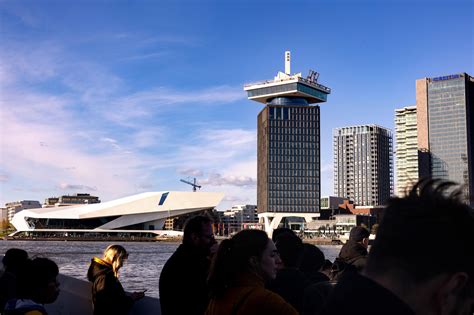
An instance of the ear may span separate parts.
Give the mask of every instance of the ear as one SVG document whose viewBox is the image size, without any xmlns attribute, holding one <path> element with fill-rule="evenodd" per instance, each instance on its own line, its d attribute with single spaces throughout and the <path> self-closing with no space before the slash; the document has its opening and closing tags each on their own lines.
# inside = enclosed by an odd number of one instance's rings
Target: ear
<svg viewBox="0 0 474 315">
<path fill-rule="evenodd" d="M 193 244 L 196 244 L 199 240 L 199 235 L 196 233 L 191 233 L 191 239 Z"/>
<path fill-rule="evenodd" d="M 466 273 L 462 272 L 458 272 L 448 276 L 438 287 L 436 297 L 437 298 L 439 314 L 450 314 L 452 310 L 456 308 L 456 306 L 459 301 L 459 296 L 467 284 L 469 277 Z"/>
<path fill-rule="evenodd" d="M 249 258 L 249 263 L 252 268 L 257 268 L 259 266 L 259 262 L 256 256 L 253 256 Z"/>
</svg>

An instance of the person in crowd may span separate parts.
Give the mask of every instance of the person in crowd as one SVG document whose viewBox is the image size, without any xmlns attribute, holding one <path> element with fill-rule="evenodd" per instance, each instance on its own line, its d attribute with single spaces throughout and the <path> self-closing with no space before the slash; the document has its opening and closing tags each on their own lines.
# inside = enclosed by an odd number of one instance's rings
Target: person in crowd
<svg viewBox="0 0 474 315">
<path fill-rule="evenodd" d="M 2 260 L 3 266 L 3 271 L 0 276 L 0 315 L 4 308 L 7 301 L 17 297 L 18 279 L 18 275 L 19 271 L 23 269 L 28 260 L 28 255 L 26 251 L 21 249 L 16 248 L 12 248 L 7 250 Z"/>
<path fill-rule="evenodd" d="M 119 280 L 119 270 L 123 265 L 124 261 L 128 258 L 128 254 L 125 248 L 119 245 L 109 245 L 104 252 L 102 259 L 96 257 L 92 258 L 87 274 L 87 278 L 92 284 L 93 315 L 98 315 L 111 314 L 118 315 L 122 314 L 125 315 L 129 313 L 135 301 L 144 297 L 144 292 L 134 292 L 130 296 L 126 294 Z"/>
<path fill-rule="evenodd" d="M 351 229 L 348 241 L 344 244 L 335 262 L 336 268 L 345 269 L 339 265 L 343 266 L 348 265 L 354 268 L 357 272 L 361 272 L 364 268 L 367 262 L 368 251 L 367 251 L 369 240 L 370 233 L 365 227 L 357 226 Z"/>
<path fill-rule="evenodd" d="M 299 269 L 304 273 L 310 284 L 305 288 L 303 298 L 303 310 L 299 313 L 306 315 L 313 315 L 318 314 L 323 308 L 326 300 L 336 283 L 330 281 L 329 276 L 321 271 L 326 264 L 326 269 L 331 269 L 332 263 L 328 260 L 326 260 L 323 252 L 317 247 L 313 245 L 305 243 L 304 245 L 304 252 L 302 261 Z"/>
<path fill-rule="evenodd" d="M 212 220 L 206 216 L 199 215 L 190 218 L 185 224 L 182 243 L 165 264 L 162 270 L 159 281 L 159 288 L 161 311 L 163 315 L 202 315 L 206 309 L 209 300 L 207 284 L 207 278 L 209 273 L 211 248 L 216 245 L 212 225 Z"/>
<path fill-rule="evenodd" d="M 368 258 L 366 267 L 362 274 L 354 273 L 344 275 L 337 284 L 327 304 L 326 315 L 339 314 L 374 314 L 419 315 L 423 314 L 452 315 L 472 315 L 474 310 L 474 211 L 462 201 L 463 191 L 451 182 L 433 179 L 419 181 L 405 197 L 394 197 L 389 200 Z"/>
<path fill-rule="evenodd" d="M 325 259 L 325 260 L 320 270 L 320 272 L 327 276 L 330 280 L 330 276 L 332 268 L 333 263 L 328 259 Z"/>
<path fill-rule="evenodd" d="M 323 281 L 329 281 L 329 277 L 325 274 L 321 272 L 321 270 L 326 261 L 324 253 L 316 246 L 308 243 L 303 243 L 303 256 L 300 265 L 299 269 L 305 276 L 309 283 L 317 283 Z"/>
<path fill-rule="evenodd" d="M 236 315 L 242 314 L 249 315 L 294 315 L 299 313 L 281 297 L 277 294 L 265 288 L 265 283 L 275 279 L 277 272 L 277 265 L 281 262 L 277 250 L 273 242 L 263 230 L 242 230 L 231 238 L 222 241 L 213 261 L 208 281 L 211 299 L 205 315 L 219 315 L 223 314 Z"/>
<path fill-rule="evenodd" d="M 57 264 L 51 260 L 46 258 L 37 258 L 27 261 L 18 276 L 19 281 L 18 284 L 17 298 L 12 299 L 7 302 L 3 314 L 6 315 L 48 315 L 44 305 L 53 303 L 57 298 L 59 294 L 59 285 L 57 278 L 59 271 Z"/>
<path fill-rule="evenodd" d="M 300 264 L 303 257 L 303 242 L 292 230 L 286 229 L 282 232 L 279 232 L 277 228 L 273 234 L 273 238 L 281 259 L 281 265 L 274 280 L 269 283 L 268 288 L 269 289 L 278 294 L 300 312 L 302 308 L 304 289 L 309 283 L 303 272 L 299 270 Z"/>
</svg>

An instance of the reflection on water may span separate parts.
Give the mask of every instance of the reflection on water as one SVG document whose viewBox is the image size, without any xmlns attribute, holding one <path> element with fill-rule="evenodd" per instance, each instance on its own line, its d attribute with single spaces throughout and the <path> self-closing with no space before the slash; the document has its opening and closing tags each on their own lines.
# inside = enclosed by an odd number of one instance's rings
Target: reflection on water
<svg viewBox="0 0 474 315">
<path fill-rule="evenodd" d="M 120 279 L 126 291 L 137 291 L 148 289 L 146 296 L 158 297 L 158 283 L 159 275 L 165 262 L 175 250 L 179 244 L 166 242 L 124 242 L 119 244 L 125 247 L 130 254 L 128 259 L 120 271 Z M 7 249 L 14 247 L 23 249 L 27 251 L 31 257 L 38 256 L 50 258 L 58 264 L 60 273 L 81 279 L 86 280 L 86 274 L 92 257 L 96 256 L 101 257 L 103 250 L 111 243 L 107 242 L 54 241 L 2 241 L 0 243 L 0 254 L 4 254 Z M 341 246 L 319 246 L 325 254 L 327 259 L 333 261 L 339 252 Z"/>
</svg>

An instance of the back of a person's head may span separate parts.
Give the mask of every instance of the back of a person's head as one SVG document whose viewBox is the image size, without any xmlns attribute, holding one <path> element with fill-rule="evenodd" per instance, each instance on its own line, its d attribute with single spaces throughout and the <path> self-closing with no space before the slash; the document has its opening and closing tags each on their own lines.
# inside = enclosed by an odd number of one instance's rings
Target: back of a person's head
<svg viewBox="0 0 474 315">
<path fill-rule="evenodd" d="M 319 271 L 325 262 L 325 258 L 324 253 L 316 246 L 311 244 L 303 243 L 303 257 L 300 266 L 300 270 L 305 273 L 313 272 L 315 271 Z"/>
<path fill-rule="evenodd" d="M 356 242 L 360 242 L 364 240 L 365 239 L 369 238 L 370 234 L 370 232 L 365 228 L 361 226 L 357 226 L 353 228 L 352 228 L 349 235 L 349 240 Z"/>
<path fill-rule="evenodd" d="M 276 240 L 280 235 L 288 233 L 296 236 L 296 233 L 292 230 L 288 228 L 282 227 L 274 230 L 272 234 L 272 238 L 273 242 L 276 242 Z"/>
<path fill-rule="evenodd" d="M 54 302 L 57 296 L 52 296 L 49 294 L 51 290 L 48 287 L 51 282 L 55 282 L 59 272 L 57 264 L 53 261 L 47 258 L 38 257 L 31 260 L 29 260 L 22 271 L 21 275 L 19 275 L 19 290 L 18 294 L 20 298 L 32 299 L 34 301 L 38 303 L 45 304 Z"/>
<path fill-rule="evenodd" d="M 112 244 L 107 247 L 104 251 L 103 256 L 103 260 L 111 264 L 114 272 L 117 277 L 118 275 L 118 271 L 122 265 L 124 261 L 124 260 L 128 258 L 128 253 L 124 247 L 120 245 Z"/>
<path fill-rule="evenodd" d="M 294 232 L 290 233 L 285 232 L 278 234 L 275 238 L 274 236 L 274 241 L 280 255 L 281 260 L 285 268 L 299 268 L 303 254 L 303 242 Z"/>
<path fill-rule="evenodd" d="M 474 278 L 474 218 L 471 209 L 465 204 L 460 201 L 461 191 L 454 183 L 440 180 L 422 180 L 416 184 L 410 192 L 404 197 L 394 197 L 389 200 L 381 223 L 377 232 L 376 238 L 370 251 L 366 270 L 367 274 L 378 275 L 391 271 L 401 271 L 408 276 L 411 281 L 418 282 L 429 279 L 436 275 L 447 272 L 466 272 Z"/>
<path fill-rule="evenodd" d="M 194 234 L 201 234 L 203 229 L 204 224 L 211 224 L 213 220 L 209 217 L 204 215 L 197 215 L 189 218 L 185 223 L 183 233 L 183 243 L 187 244 L 191 243 L 193 233 Z"/>
<path fill-rule="evenodd" d="M 242 230 L 236 234 L 230 239 L 223 240 L 220 244 L 217 252 L 213 259 L 208 280 L 210 291 L 213 296 L 223 293 L 225 289 L 233 284 L 242 273 L 254 271 L 251 262 L 251 258 L 256 257 L 259 261 L 268 244 L 269 239 L 266 233 L 260 230 Z"/>
<path fill-rule="evenodd" d="M 28 259 L 28 255 L 26 251 L 21 249 L 15 248 L 9 248 L 3 257 L 2 261 L 5 270 L 14 273 L 26 263 Z"/>
</svg>

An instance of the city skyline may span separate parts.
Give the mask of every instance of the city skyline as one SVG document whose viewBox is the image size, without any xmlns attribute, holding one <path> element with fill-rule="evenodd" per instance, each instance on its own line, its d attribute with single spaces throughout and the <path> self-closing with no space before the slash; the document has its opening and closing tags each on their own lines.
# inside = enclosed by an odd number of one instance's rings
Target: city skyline
<svg viewBox="0 0 474 315">
<path fill-rule="evenodd" d="M 434 77 L 465 72 L 474 76 L 473 47 L 473 5 L 471 1 L 421 1 L 353 2 L 344 1 L 312 3 L 300 0 L 291 6 L 284 2 L 259 1 L 228 4 L 213 2 L 194 3 L 190 1 L 154 3 L 148 2 L 124 3 L 5 1 L 1 2 L 0 87 L 1 116 L 0 121 L 0 204 L 23 199 L 41 201 L 50 196 L 83 192 L 93 194 L 106 201 L 146 191 L 191 190 L 190 186 L 179 182 L 180 178 L 197 177 L 203 191 L 224 191 L 227 199 L 217 208 L 224 210 L 235 204 L 256 204 L 257 115 L 263 107 L 248 100 L 242 85 L 271 77 L 284 69 L 283 57 L 286 49 L 292 51 L 292 72 L 319 71 L 321 81 L 332 89 L 331 97 L 321 107 L 321 196 L 333 194 L 332 129 L 352 125 L 375 124 L 394 130 L 394 109 L 415 105 L 415 80 L 427 77 Z"/>
</svg>

